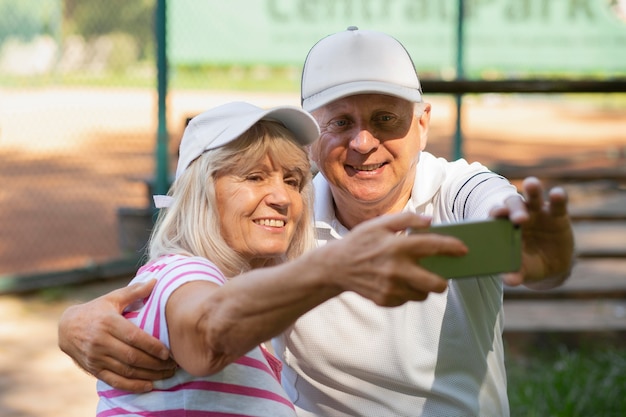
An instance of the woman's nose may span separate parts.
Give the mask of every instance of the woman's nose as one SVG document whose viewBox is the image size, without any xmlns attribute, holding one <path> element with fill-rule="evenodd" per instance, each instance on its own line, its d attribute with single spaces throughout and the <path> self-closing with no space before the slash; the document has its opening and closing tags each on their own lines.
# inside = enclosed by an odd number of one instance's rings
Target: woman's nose
<svg viewBox="0 0 626 417">
<path fill-rule="evenodd" d="M 290 194 L 288 189 L 288 185 L 281 180 L 273 181 L 269 191 L 266 197 L 267 204 L 278 207 L 283 207 L 288 206 L 291 202 Z"/>
</svg>

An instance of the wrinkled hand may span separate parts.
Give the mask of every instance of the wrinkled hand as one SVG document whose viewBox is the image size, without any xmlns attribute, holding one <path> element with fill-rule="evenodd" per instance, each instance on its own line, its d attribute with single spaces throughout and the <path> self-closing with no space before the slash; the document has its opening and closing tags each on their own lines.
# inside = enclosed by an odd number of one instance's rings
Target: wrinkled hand
<svg viewBox="0 0 626 417">
<path fill-rule="evenodd" d="M 82 368 L 99 379 L 116 388 L 134 392 L 146 392 L 152 389 L 152 381 L 169 377 L 174 373 L 175 365 L 169 357 L 169 351 L 161 342 L 136 326 L 121 315 L 124 308 L 135 301 L 149 296 L 156 281 L 138 284 L 116 290 L 84 304 L 69 307 L 61 316 L 58 329 L 58 341 L 60 349 L 70 356 Z"/>
<path fill-rule="evenodd" d="M 519 285 L 523 283 L 530 288 L 539 289 L 548 289 L 562 284 L 570 274 L 573 262 L 574 252 L 574 239 L 571 223 L 567 211 L 567 196 L 563 188 L 557 187 L 550 190 L 547 201 L 543 197 L 544 188 L 538 178 L 530 177 L 525 179 L 522 185 L 523 199 L 517 196 L 510 197 L 503 206 L 495 207 L 490 214 L 494 217 L 508 217 L 512 222 L 521 226 L 522 236 L 522 266 L 519 272 L 504 275 L 504 282 L 509 285 Z"/>
<path fill-rule="evenodd" d="M 324 248 L 331 251 L 325 258 L 325 262 L 332 262 L 338 285 L 345 291 L 353 291 L 381 306 L 397 306 L 409 301 L 420 301 L 426 299 L 430 292 L 441 293 L 447 288 L 447 281 L 438 275 L 427 270 L 419 265 L 419 258 L 436 255 L 461 256 L 467 254 L 467 247 L 459 240 L 453 237 L 430 233 L 407 234 L 406 229 L 427 229 L 430 224 L 430 218 L 410 213 L 400 213 L 376 218 L 358 225 L 340 241 L 329 242 Z"/>
</svg>

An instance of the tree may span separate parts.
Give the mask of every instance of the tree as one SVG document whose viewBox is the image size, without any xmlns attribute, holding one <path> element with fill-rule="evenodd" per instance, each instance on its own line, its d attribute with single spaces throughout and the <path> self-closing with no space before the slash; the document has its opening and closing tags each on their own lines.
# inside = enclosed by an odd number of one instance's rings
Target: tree
<svg viewBox="0 0 626 417">
<path fill-rule="evenodd" d="M 29 41 L 39 35 L 47 35 L 56 36 L 60 23 L 61 16 L 60 9 L 61 5 L 59 0 L 0 0 L 0 44 L 10 37 L 16 38 L 25 41 Z"/>
<path fill-rule="evenodd" d="M 140 49 L 140 57 L 144 58 L 153 54 L 154 42 L 154 18 L 155 0 L 150 0 L 64 0 L 64 20 L 66 24 L 66 32 L 83 36 L 87 41 L 100 36 L 115 33 L 126 33 L 135 39 Z"/>
</svg>

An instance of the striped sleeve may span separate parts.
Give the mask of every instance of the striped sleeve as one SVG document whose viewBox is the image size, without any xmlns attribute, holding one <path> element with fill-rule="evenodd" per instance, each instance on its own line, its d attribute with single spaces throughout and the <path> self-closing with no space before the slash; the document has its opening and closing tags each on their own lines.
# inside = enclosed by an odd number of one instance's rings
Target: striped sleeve
<svg viewBox="0 0 626 417">
<path fill-rule="evenodd" d="M 142 329 L 162 341 L 168 348 L 170 347 L 167 324 L 165 314 L 165 309 L 168 299 L 175 290 L 186 283 L 194 281 L 205 281 L 214 283 L 221 286 L 226 283 L 226 279 L 215 264 L 203 258 L 197 257 L 185 257 L 181 256 L 165 265 L 155 264 L 152 269 L 159 269 L 157 273 L 158 281 L 152 293 L 136 316 L 133 320 Z M 150 273 L 150 269 L 145 269 L 141 274 Z"/>
<path fill-rule="evenodd" d="M 517 193 L 516 188 L 505 178 L 491 171 L 487 170 L 473 173 L 459 181 L 456 187 L 453 187 L 452 204 L 451 210 L 455 219 L 459 220 L 474 219 L 483 219 L 488 217 L 490 211 L 494 206 L 502 204 L 507 197 Z"/>
</svg>

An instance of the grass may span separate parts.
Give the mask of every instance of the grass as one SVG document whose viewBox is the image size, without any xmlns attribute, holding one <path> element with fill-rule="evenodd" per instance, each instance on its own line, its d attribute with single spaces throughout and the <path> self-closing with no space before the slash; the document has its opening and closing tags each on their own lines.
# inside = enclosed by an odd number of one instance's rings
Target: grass
<svg viewBox="0 0 626 417">
<path fill-rule="evenodd" d="M 273 67 L 256 65 L 258 66 L 222 66 L 182 67 L 170 68 L 168 72 L 168 84 L 170 89 L 185 89 L 227 91 L 252 91 L 299 92 L 300 69 L 292 67 Z M 106 87 L 147 88 L 156 89 L 156 69 L 146 65 L 130 68 L 124 72 L 104 72 L 100 73 L 92 72 L 55 73 L 26 76 L 0 74 L 0 87 L 13 88 L 40 88 L 53 86 L 64 87 Z"/>
<path fill-rule="evenodd" d="M 238 91 L 251 92 L 280 92 L 299 94 L 301 68 L 292 66 L 242 65 L 199 65 L 195 66 L 182 66 L 170 67 L 168 71 L 168 90 Z M 93 72 L 85 71 L 69 73 L 54 73 L 26 76 L 0 74 L 0 88 L 88 87 L 107 88 L 145 88 L 157 90 L 156 69 L 152 62 L 140 62 L 121 72 L 106 71 L 102 72 Z M 609 94 L 572 94 L 568 95 L 567 100 L 575 99 L 594 103 L 604 110 L 622 111 L 626 105 L 626 93 Z M 564 99 L 562 94 L 555 94 L 551 99 L 560 100 Z M 542 95 L 544 101 L 550 95 Z M 537 97 L 533 93 L 526 97 Z M 568 78 L 566 73 L 563 77 Z"/>
<path fill-rule="evenodd" d="M 614 417 L 626 415 L 626 347 L 606 347 L 597 345 L 573 349 L 562 346 L 552 350 L 538 352 L 515 358 L 507 357 L 508 387 L 510 404 L 512 417 Z"/>
</svg>

